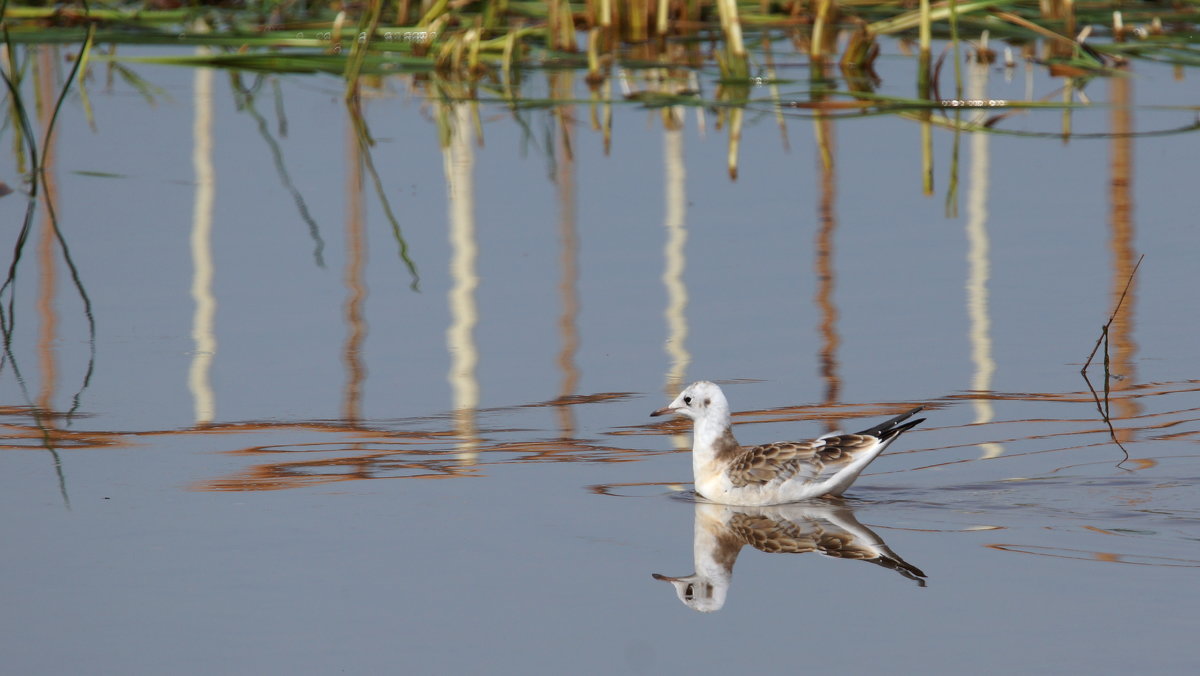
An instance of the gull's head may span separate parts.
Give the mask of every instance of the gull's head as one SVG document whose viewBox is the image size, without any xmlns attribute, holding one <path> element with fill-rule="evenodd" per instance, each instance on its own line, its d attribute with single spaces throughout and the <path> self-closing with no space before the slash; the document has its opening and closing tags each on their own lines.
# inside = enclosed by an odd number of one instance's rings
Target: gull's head
<svg viewBox="0 0 1200 676">
<path fill-rule="evenodd" d="M 699 381 L 690 385 L 682 391 L 670 405 L 652 412 L 650 416 L 658 416 L 672 413 L 686 416 L 695 421 L 701 420 L 712 414 L 727 415 L 728 405 L 722 390 L 715 384 L 707 381 Z"/>
<path fill-rule="evenodd" d="M 670 582 L 674 587 L 678 598 L 686 606 L 696 611 L 704 613 L 714 612 L 721 609 L 725 603 L 729 584 L 728 579 L 722 580 L 712 580 L 698 573 L 685 577 L 671 577 L 655 573 L 651 575 L 656 580 Z"/>
</svg>

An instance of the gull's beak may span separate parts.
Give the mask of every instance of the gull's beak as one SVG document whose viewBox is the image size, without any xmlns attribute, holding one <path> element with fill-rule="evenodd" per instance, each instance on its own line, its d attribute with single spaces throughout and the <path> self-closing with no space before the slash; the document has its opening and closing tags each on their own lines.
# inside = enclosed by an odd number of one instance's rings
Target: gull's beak
<svg viewBox="0 0 1200 676">
<path fill-rule="evenodd" d="M 651 573 L 654 580 L 673 582 L 683 581 L 686 578 L 674 577 L 666 576 L 661 574 L 655 573 Z"/>
<path fill-rule="evenodd" d="M 675 413 L 676 409 L 670 406 L 653 411 L 649 416 L 654 417 Z"/>
</svg>

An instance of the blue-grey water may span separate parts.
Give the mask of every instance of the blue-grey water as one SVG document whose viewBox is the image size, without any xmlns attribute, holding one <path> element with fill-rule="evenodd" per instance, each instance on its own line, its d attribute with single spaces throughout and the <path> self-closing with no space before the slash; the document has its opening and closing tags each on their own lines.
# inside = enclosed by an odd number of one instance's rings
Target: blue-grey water
<svg viewBox="0 0 1200 676">
<path fill-rule="evenodd" d="M 531 90 L 572 87 L 582 102 L 557 110 L 440 101 L 414 78 L 388 77 L 364 97 L 371 163 L 396 224 L 389 221 L 334 77 L 241 77 L 250 105 L 226 72 L 135 66 L 155 87 L 153 104 L 123 80 L 90 83 L 91 126 L 79 96 L 69 97 L 56 129 L 47 187 L 95 326 L 40 205 L 4 304 L 12 345 L 0 374 L 0 538 L 2 671 L 15 674 L 642 673 L 1192 673 L 1200 662 L 1194 639 L 1200 552 L 1200 387 L 1196 135 L 1125 135 L 1190 125 L 1195 114 L 1149 106 L 1194 102 L 1194 89 L 1166 69 L 1139 62 L 1133 78 L 1092 80 L 1085 93 L 1096 106 L 1071 113 L 1072 139 L 932 130 L 933 194 L 923 194 L 920 120 L 894 116 L 823 120 L 758 104 L 744 120 L 736 181 L 727 172 L 729 121 L 720 109 L 613 107 L 610 148 L 579 74 L 527 74 Z M 646 417 L 692 379 L 723 382 L 743 444 L 862 428 L 919 403 L 928 420 L 893 446 L 846 495 L 848 514 L 928 579 L 924 587 L 888 568 L 829 556 L 740 550 L 721 608 L 695 613 L 655 574 L 689 576 L 707 550 L 692 495 L 687 426 Z M 1062 81 L 1022 67 L 972 75 L 990 98 L 1053 97 Z M 0 199 L 3 251 L 13 251 L 29 200 L 19 191 Z M 1065 114 L 1056 110 L 1018 113 L 1000 128 L 1059 135 Z M 0 154 L 0 181 L 20 189 L 25 168 L 11 150 Z M 1079 371 L 1120 301 L 1097 356 L 1084 380 Z M 880 68 L 906 72 L 912 61 L 893 55 Z M 818 518 L 804 527 L 841 531 Z"/>
</svg>

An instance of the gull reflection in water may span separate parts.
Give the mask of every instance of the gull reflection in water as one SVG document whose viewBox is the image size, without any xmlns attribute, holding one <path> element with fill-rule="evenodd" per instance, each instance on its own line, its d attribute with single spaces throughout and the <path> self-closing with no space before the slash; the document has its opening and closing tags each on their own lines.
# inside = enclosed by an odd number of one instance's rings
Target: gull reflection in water
<svg viewBox="0 0 1200 676">
<path fill-rule="evenodd" d="M 684 605 L 699 612 L 713 612 L 723 607 L 732 579 L 732 569 L 742 547 L 747 544 L 767 553 L 803 553 L 816 552 L 834 558 L 866 561 L 892 570 L 924 587 L 926 583 L 924 573 L 895 554 L 878 535 L 858 521 L 849 506 L 831 501 L 814 501 L 762 507 L 736 506 L 697 502 L 695 508 L 694 549 L 695 573 L 682 577 L 671 577 L 655 573 L 653 579 L 671 582 Z"/>
</svg>

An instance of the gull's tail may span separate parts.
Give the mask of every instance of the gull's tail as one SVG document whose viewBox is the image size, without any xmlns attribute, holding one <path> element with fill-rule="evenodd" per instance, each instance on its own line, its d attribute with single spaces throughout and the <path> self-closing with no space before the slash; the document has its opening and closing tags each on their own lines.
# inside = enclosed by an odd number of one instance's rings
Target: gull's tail
<svg viewBox="0 0 1200 676">
<path fill-rule="evenodd" d="M 844 464 L 822 485 L 821 495 L 839 496 L 849 487 L 863 470 L 868 465 L 886 449 L 899 435 L 924 421 L 924 418 L 903 422 L 923 409 L 917 407 L 903 414 L 855 434 L 837 436 L 825 439 L 827 451 L 822 448 L 822 453 L 830 453 L 832 457 L 845 457 L 848 464 Z M 866 439 L 878 440 L 872 443 Z"/>
<path fill-rule="evenodd" d="M 879 439 L 885 446 L 901 434 L 924 421 L 924 417 L 903 424 L 899 424 L 924 409 L 919 406 L 909 411 L 870 428 L 856 433 L 860 435 L 873 436 Z"/>
</svg>

